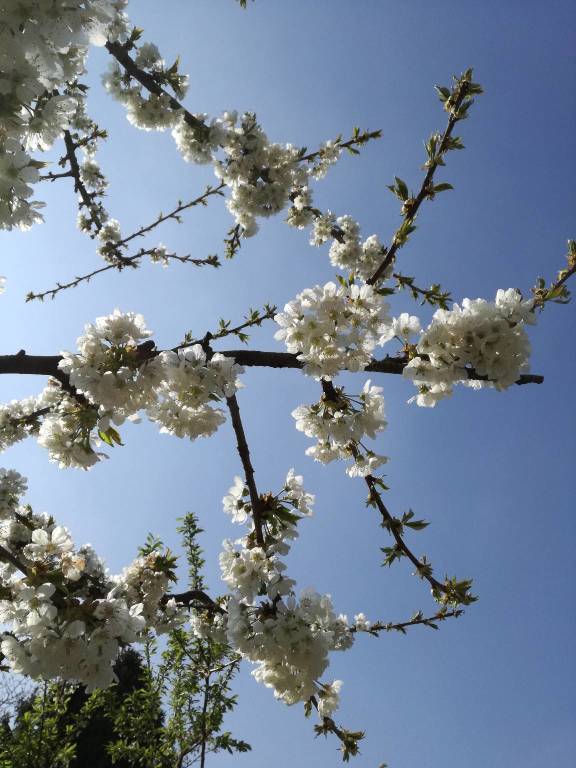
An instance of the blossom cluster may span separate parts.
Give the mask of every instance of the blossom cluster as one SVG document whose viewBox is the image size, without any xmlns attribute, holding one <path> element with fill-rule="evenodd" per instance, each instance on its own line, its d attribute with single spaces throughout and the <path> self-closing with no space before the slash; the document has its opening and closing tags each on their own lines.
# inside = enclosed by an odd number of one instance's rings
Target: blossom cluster
<svg viewBox="0 0 576 768">
<path fill-rule="evenodd" d="M 362 241 L 359 223 L 348 215 L 336 217 L 330 211 L 315 216 L 309 243 L 314 246 L 320 246 L 330 240 L 329 256 L 332 266 L 346 270 L 359 280 L 368 280 L 376 271 L 385 257 L 386 250 L 375 233 Z M 388 278 L 391 272 L 391 265 L 381 277 L 381 281 Z"/>
<path fill-rule="evenodd" d="M 147 363 L 146 355 L 142 356 L 140 347 L 153 333 L 146 328 L 142 315 L 115 311 L 110 315 L 97 318 L 94 324 L 87 324 L 83 335 L 77 339 L 77 353 L 63 351 L 59 369 L 68 376 L 71 385 L 91 402 L 101 407 L 103 411 L 113 413 L 117 423 L 133 415 L 153 401 L 153 386 L 157 379 L 155 366 Z"/>
<path fill-rule="evenodd" d="M 29 199 L 33 192 L 31 185 L 37 181 L 42 164 L 29 154 L 35 150 L 46 151 L 71 123 L 77 113 L 83 109 L 84 93 L 76 84 L 77 78 L 83 73 L 89 44 L 102 45 L 109 39 L 120 39 L 126 35 L 127 20 L 123 12 L 128 0 L 76 0 L 55 4 L 37 1 L 23 3 L 12 0 L 3 0 L 0 27 L 0 228 L 27 228 L 42 218 L 39 211 L 43 204 Z"/>
<path fill-rule="evenodd" d="M 374 439 L 377 433 L 385 429 L 384 402 L 382 395 L 382 388 L 373 386 L 368 379 L 358 397 L 347 396 L 343 388 L 334 389 L 334 398 L 324 394 L 319 402 L 312 405 L 301 405 L 291 413 L 296 421 L 296 428 L 310 437 L 317 439 L 317 444 L 306 449 L 306 454 L 325 464 L 338 459 L 352 459 L 353 463 L 347 469 L 347 474 L 351 477 L 368 475 L 388 460 L 385 456 L 380 455 L 369 449 L 363 443 L 365 436 Z"/>
<path fill-rule="evenodd" d="M 179 625 L 184 619 L 183 609 L 167 596 L 167 586 L 173 577 L 171 560 L 156 550 L 138 558 L 118 576 L 109 575 L 102 562 L 89 544 L 76 548 L 67 528 L 58 525 L 50 515 L 34 513 L 30 506 L 20 505 L 20 498 L 26 490 L 26 480 L 15 471 L 1 469 L 0 474 L 0 620 L 7 628 L 0 637 L 0 647 L 3 659 L 12 671 L 35 678 L 77 681 L 91 689 L 110 685 L 115 679 L 113 664 L 122 645 L 144 640 L 148 630 L 162 632 Z"/>
<path fill-rule="evenodd" d="M 226 204 L 240 226 L 245 237 L 253 235 L 258 231 L 257 218 L 272 216 L 284 209 L 294 188 L 305 184 L 308 179 L 308 170 L 298 162 L 299 154 L 298 149 L 289 144 L 283 145 L 269 141 L 253 114 L 247 113 L 238 118 L 236 112 L 229 112 L 220 120 L 211 123 L 210 132 L 214 137 L 211 141 L 220 145 L 223 151 L 223 159 L 213 159 L 216 175 L 230 188 L 231 194 Z M 180 144 L 181 149 L 185 146 L 185 142 Z"/>
<path fill-rule="evenodd" d="M 289 551 L 291 541 L 297 537 L 296 525 L 299 519 L 311 515 L 314 497 L 303 489 L 303 478 L 290 469 L 281 493 L 262 495 L 259 515 L 264 535 L 264 545 L 257 544 L 248 490 L 238 477 L 223 501 L 225 510 L 234 521 L 248 523 L 250 529 L 247 535 L 235 541 L 226 540 L 220 558 L 222 578 L 230 590 L 226 615 L 196 615 L 192 620 L 194 631 L 201 636 L 215 636 L 225 641 L 244 658 L 256 664 L 253 674 L 256 679 L 274 690 L 275 696 L 288 704 L 308 701 L 313 695 L 318 698 L 320 715 L 329 715 L 337 707 L 340 682 L 320 684 L 319 679 L 328 668 L 328 652 L 350 648 L 354 640 L 345 616 L 334 613 L 330 597 L 308 589 L 297 598 L 294 591 L 295 582 L 285 575 L 286 567 L 282 559 Z"/>
<path fill-rule="evenodd" d="M 161 425 L 161 432 L 191 439 L 212 435 L 225 420 L 222 410 L 214 407 L 209 402 L 232 396 L 240 386 L 237 376 L 242 372 L 242 368 L 235 363 L 234 359 L 217 353 L 208 358 L 205 352 L 199 344 L 193 347 L 160 353 L 153 363 L 155 370 L 159 372 L 160 383 L 155 387 L 156 399 L 146 410 L 148 418 Z"/>
<path fill-rule="evenodd" d="M 455 304 L 452 310 L 437 309 L 430 324 L 420 337 L 415 347 L 416 354 L 404 369 L 403 375 L 412 380 L 419 390 L 416 401 L 419 406 L 433 407 L 437 401 L 452 394 L 453 385 L 459 381 L 474 386 L 492 386 L 499 390 L 508 389 L 529 366 L 530 346 L 524 325 L 535 323 L 533 300 L 524 300 L 519 290 L 512 289 L 498 290 L 494 303 L 481 299 L 464 299 L 461 306 Z M 485 381 L 467 381 L 469 371 L 484 377 Z"/>
<path fill-rule="evenodd" d="M 192 439 L 212 435 L 225 420 L 223 412 L 213 403 L 232 395 L 241 386 L 237 376 L 243 371 L 231 358 L 217 353 L 209 357 L 199 344 L 156 354 L 142 315 L 115 310 L 111 315 L 101 317 L 85 327 L 85 333 L 79 337 L 77 353 L 63 352 L 59 367 L 67 377 L 72 390 L 68 392 L 55 382 L 48 385 L 40 396 L 10 403 L 0 408 L 0 450 L 30 435 L 36 435 L 40 444 L 48 450 L 50 459 L 63 467 L 89 468 L 105 455 L 96 449 L 104 442 L 110 446 L 122 443 L 115 427 L 127 420 L 136 420 L 140 411 L 144 411 L 150 420 L 158 424 L 161 432 Z"/>
<path fill-rule="evenodd" d="M 332 378 L 344 369 L 355 371 L 363 370 L 371 360 L 372 352 L 383 337 L 387 337 L 390 321 L 387 304 L 371 286 L 329 282 L 324 285 L 306 289 L 284 306 L 284 312 L 276 315 L 275 320 L 280 327 L 274 338 L 284 341 L 289 352 L 295 353 L 304 364 L 304 372 L 317 378 Z"/>
</svg>

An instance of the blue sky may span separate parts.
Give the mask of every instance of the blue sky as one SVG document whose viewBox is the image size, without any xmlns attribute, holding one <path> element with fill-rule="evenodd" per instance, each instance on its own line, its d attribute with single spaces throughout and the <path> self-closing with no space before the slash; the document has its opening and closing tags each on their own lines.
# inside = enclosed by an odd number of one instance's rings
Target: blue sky
<svg viewBox="0 0 576 768">
<path fill-rule="evenodd" d="M 359 158 L 344 157 L 314 192 L 318 206 L 358 218 L 365 236 L 377 232 L 386 243 L 399 221 L 397 202 L 385 188 L 397 174 L 414 188 L 420 183 L 424 139 L 446 121 L 432 87 L 471 65 L 486 91 L 459 130 L 467 150 L 452 154 L 441 177 L 456 187 L 423 208 L 414 237 L 400 255 L 399 267 L 423 285 L 439 281 L 455 298 L 493 297 L 498 287 L 529 289 L 539 274 L 550 278 L 562 264 L 567 237 L 574 237 L 575 6 L 570 1 L 429 2 L 258 0 L 243 13 L 231 0 L 142 1 L 132 3 L 131 18 L 170 60 L 180 53 L 182 70 L 191 74 L 187 105 L 193 111 L 254 110 L 271 139 L 312 147 L 355 126 L 383 129 L 383 139 L 367 146 Z M 339 722 L 368 732 L 357 766 L 449 768 L 569 767 L 574 755 L 574 514 L 573 465 L 576 448 L 574 402 L 576 312 L 573 305 L 547 308 L 530 334 L 533 346 L 532 371 L 545 375 L 544 385 L 511 388 L 507 393 L 460 391 L 431 411 L 407 405 L 411 384 L 382 375 L 389 425 L 377 448 L 389 456 L 387 503 L 396 514 L 411 508 L 433 524 L 409 539 L 416 552 L 428 554 L 438 573 L 474 577 L 479 602 L 438 632 L 415 628 L 407 637 L 360 638 L 351 652 L 334 656 L 328 676 L 345 680 Z M 309 248 L 306 234 L 288 229 L 281 220 L 264 222 L 259 235 L 219 271 L 147 265 L 134 273 L 108 274 L 44 304 L 24 304 L 23 295 L 100 266 L 92 242 L 75 230 L 75 200 L 67 179 L 38 190 L 48 203 L 46 223 L 28 233 L 2 235 L 2 272 L 9 281 L 0 305 L 5 330 L 3 351 L 48 354 L 72 348 L 85 323 L 118 307 L 143 313 L 161 348 L 177 343 L 189 328 L 201 335 L 222 316 L 239 320 L 248 308 L 270 301 L 281 306 L 303 288 L 333 278 L 326 251 Z M 228 424 L 212 439 L 191 443 L 164 436 L 145 423 L 122 430 L 126 445 L 89 473 L 58 470 L 32 440 L 9 450 L 2 463 L 29 476 L 30 502 L 68 524 L 78 542 L 91 541 L 115 571 L 129 561 L 150 529 L 176 548 L 175 519 L 191 509 L 202 519 L 210 591 L 220 592 L 217 556 L 222 538 L 237 535 L 222 513 L 220 501 L 240 467 Z M 239 400 L 261 490 L 278 489 L 289 467 L 295 467 L 317 498 L 315 519 L 304 523 L 289 564 L 300 585 L 331 593 L 337 611 L 399 621 L 418 609 L 434 612 L 433 599 L 404 562 L 383 571 L 379 547 L 388 545 L 375 514 L 364 507 L 365 488 L 337 466 L 321 467 L 303 454 L 310 441 L 293 428 L 292 409 L 318 399 L 318 385 L 295 371 L 248 370 Z M 110 184 L 107 206 L 127 234 L 178 199 L 195 197 L 212 178 L 210 171 L 182 163 L 169 135 L 138 132 L 127 123 L 122 107 L 107 97 L 98 82 L 108 55 L 98 50 L 91 56 L 89 108 L 111 137 L 100 154 Z M 247 665 L 237 684 L 240 702 L 228 726 L 255 747 L 249 756 L 212 758 L 217 765 L 332 767 L 340 761 L 335 740 L 315 740 L 300 707 L 287 708 L 251 679 Z M 231 222 L 220 200 L 187 214 L 183 226 L 165 225 L 156 238 L 181 253 L 222 253 L 222 240 Z M 3 376 L 0 388 L 4 400 L 37 392 L 44 383 L 39 379 Z M 280 349 L 271 325 L 252 335 L 252 349 Z M 426 320 L 431 314 L 399 296 L 392 304 L 394 314 L 410 309 Z M 365 376 L 345 377 L 360 390 Z"/>
</svg>

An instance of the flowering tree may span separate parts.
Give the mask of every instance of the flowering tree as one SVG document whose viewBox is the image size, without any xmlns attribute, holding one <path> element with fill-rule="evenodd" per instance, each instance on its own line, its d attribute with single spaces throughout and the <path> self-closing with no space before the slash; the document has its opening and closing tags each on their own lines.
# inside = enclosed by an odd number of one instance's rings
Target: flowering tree
<svg viewBox="0 0 576 768">
<path fill-rule="evenodd" d="M 164 223 L 178 221 L 186 211 L 224 197 L 231 220 L 225 239 L 225 257 L 241 259 L 263 220 L 280 215 L 289 227 L 306 232 L 311 247 L 327 246 L 332 279 L 309 287 L 304 273 L 300 292 L 281 309 L 268 302 L 235 321 L 225 320 L 165 345 L 155 341 L 141 314 L 117 309 L 87 322 L 74 350 L 40 356 L 22 351 L 0 357 L 0 373 L 49 377 L 40 394 L 7 403 L 0 409 L 0 443 L 4 449 L 32 436 L 62 470 L 82 469 L 97 473 L 104 457 L 123 445 L 122 426 L 145 417 L 165 434 L 192 441 L 212 436 L 229 420 L 240 463 L 238 476 L 223 481 L 224 510 L 244 534 L 225 541 L 218 561 L 226 591 L 222 597 L 199 588 L 178 590 L 175 556 L 153 544 L 114 577 L 90 545 L 76 546 L 67 526 L 22 502 L 27 481 L 15 470 L 3 470 L 0 479 L 0 530 L 2 650 L 4 667 L 34 678 L 80 682 L 90 691 L 114 683 L 114 662 L 123 648 L 190 623 L 198 637 L 226 645 L 252 665 L 254 677 L 286 704 L 302 704 L 305 714 L 317 713 L 316 732 L 338 738 L 345 761 L 358 752 L 363 731 L 346 728 L 336 719 L 341 681 L 329 678 L 330 654 L 351 649 L 360 634 L 376 636 L 421 625 L 431 627 L 457 616 L 476 599 L 469 576 L 441 576 L 426 557 L 417 554 L 408 534 L 428 526 L 411 511 L 397 512 L 388 504 L 379 435 L 386 427 L 381 375 L 403 376 L 413 388 L 412 407 L 433 408 L 458 386 L 502 391 L 543 382 L 543 376 L 529 373 L 529 330 L 547 304 L 568 302 L 567 282 L 576 270 L 576 242 L 569 241 L 566 262 L 557 274 L 538 279 L 531 291 L 499 288 L 494 298 L 453 300 L 438 283 L 425 287 L 401 269 L 402 250 L 412 238 L 421 209 L 453 187 L 439 177 L 454 152 L 465 147 L 459 131 L 481 89 L 470 68 L 437 90 L 446 124 L 427 138 L 422 176 L 413 188 L 397 176 L 389 188 L 400 204 L 400 222 L 390 238 L 362 234 L 362 221 L 321 208 L 315 201 L 316 186 L 346 152 L 355 155 L 381 135 L 379 130 L 354 129 L 313 149 L 273 141 L 252 112 L 224 111 L 219 117 L 195 112 L 186 96 L 188 77 L 127 17 L 127 0 L 43 3 L 6 1 L 1 4 L 0 224 L 4 230 L 36 228 L 43 219 L 41 189 L 71 182 L 77 195 L 79 229 L 96 244 L 100 265 L 27 296 L 29 301 L 56 299 L 70 289 L 84 290 L 108 273 L 130 273 L 147 259 L 167 267 L 176 262 L 206 270 L 227 267 L 217 256 L 199 258 L 177 253 L 154 239 Z M 310 381 L 311 400 L 292 411 L 296 428 L 312 440 L 305 453 L 321 464 L 340 463 L 346 474 L 362 485 L 389 540 L 381 548 L 385 566 L 405 559 L 432 593 L 434 608 L 399 621 L 369 619 L 359 609 L 351 621 L 334 606 L 330 595 L 298 587 L 287 571 L 286 557 L 311 514 L 316 496 L 305 490 L 302 476 L 293 468 L 270 491 L 258 486 L 250 448 L 250 429 L 241 416 L 242 379 L 247 368 L 299 369 Z M 97 159 L 106 131 L 89 115 L 84 79 L 89 46 L 102 47 L 110 59 L 102 84 L 137 130 L 170 132 L 184 163 L 209 166 L 217 177 L 203 192 L 129 231 L 107 210 L 107 178 Z M 229 348 L 230 339 L 246 343 L 254 328 L 268 329 L 285 351 Z M 430 322 L 408 312 L 393 313 L 390 302 L 400 293 L 434 309 Z M 54 149 L 57 163 L 40 159 Z"/>
<path fill-rule="evenodd" d="M 28 678 L 6 674 L 0 722 L 0 764 L 5 768 L 82 768 L 88 765 L 94 768 L 136 768 L 188 768 L 195 763 L 204 766 L 209 755 L 224 751 L 230 754 L 249 751 L 251 746 L 222 728 L 224 716 L 235 706 L 236 697 L 230 694 L 230 684 L 238 669 L 239 656 L 228 656 L 226 645 L 216 643 L 208 638 L 198 638 L 192 629 L 179 626 L 168 633 L 163 652 L 159 653 L 154 636 L 146 637 L 141 654 L 128 646 L 123 649 L 114 663 L 115 685 L 87 693 L 84 687 L 60 680 L 44 683 L 26 693 L 8 688 L 10 681 L 31 682 Z M 201 532 L 193 515 L 188 513 L 179 527 L 188 568 L 188 583 L 191 589 L 201 589 L 203 585 L 202 568 L 204 563 L 197 539 Z M 149 538 L 143 553 L 162 546 L 157 540 Z"/>
</svg>

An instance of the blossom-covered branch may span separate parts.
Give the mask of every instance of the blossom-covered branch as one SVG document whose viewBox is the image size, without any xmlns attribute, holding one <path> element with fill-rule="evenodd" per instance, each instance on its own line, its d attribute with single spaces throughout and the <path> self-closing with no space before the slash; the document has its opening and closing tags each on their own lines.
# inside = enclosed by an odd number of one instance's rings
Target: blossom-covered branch
<svg viewBox="0 0 576 768">
<path fill-rule="evenodd" d="M 206 114 L 191 114 L 179 101 L 186 91 L 188 79 L 178 72 L 178 62 L 168 68 L 153 43 L 139 43 L 142 31 L 134 30 L 125 43 L 110 41 L 105 45 L 116 61 L 104 79 L 107 90 L 127 107 L 129 121 L 143 130 L 164 130 L 169 128 L 184 159 L 189 162 L 213 165 L 216 174 L 232 193 L 226 204 L 236 220 L 226 241 L 227 256 L 232 257 L 240 246 L 242 237 L 252 237 L 258 230 L 257 218 L 274 216 L 283 209 L 297 190 L 307 187 L 310 178 L 321 179 L 345 149 L 354 154 L 359 153 L 356 148 L 380 136 L 380 131 L 362 131 L 357 127 L 349 140 L 343 142 L 342 137 L 327 142 L 315 152 L 270 142 L 252 113 L 246 113 L 239 119 L 236 112 L 226 111 L 221 118 L 209 120 Z M 166 86 L 174 92 L 175 97 L 168 93 Z"/>
<path fill-rule="evenodd" d="M 166 91 L 159 83 L 159 77 L 150 74 L 136 64 L 129 53 L 141 33 L 136 30 L 125 44 L 109 41 L 104 45 L 108 51 L 121 65 L 129 76 L 135 79 L 148 91 L 161 99 L 173 111 L 182 115 L 185 122 L 200 138 L 208 138 L 209 128 L 204 121 L 191 114 L 177 99 Z M 183 86 L 180 92 L 184 92 Z"/>
<path fill-rule="evenodd" d="M 50 376 L 56 376 L 58 372 L 58 367 L 62 357 L 58 355 L 30 355 L 23 351 L 10 355 L 0 355 L 0 374 L 20 374 Z M 225 357 L 234 358 L 237 363 L 244 367 L 255 367 L 296 369 L 300 370 L 305 366 L 296 354 L 284 352 L 237 349 L 218 351 Z M 401 375 L 409 361 L 406 356 L 401 355 L 394 357 L 386 357 L 382 359 L 372 359 L 363 370 L 369 373 L 380 373 Z M 534 384 L 541 384 L 544 380 L 544 376 L 537 374 L 521 374 L 515 383 L 519 385 Z M 465 375 L 467 380 L 474 381 L 489 381 L 485 375 L 477 374 L 473 369 L 466 369 Z M 154 351 L 154 355 L 159 353 Z"/>
<path fill-rule="evenodd" d="M 70 166 L 70 173 L 74 181 L 74 191 L 79 194 L 80 202 L 80 210 L 85 209 L 87 217 L 90 219 L 95 234 L 100 233 L 105 222 L 101 217 L 98 207 L 94 205 L 94 199 L 98 192 L 89 192 L 83 179 L 79 163 L 76 154 L 79 144 L 75 142 L 69 130 L 65 130 L 63 135 L 66 152 L 64 159 Z"/>
</svg>

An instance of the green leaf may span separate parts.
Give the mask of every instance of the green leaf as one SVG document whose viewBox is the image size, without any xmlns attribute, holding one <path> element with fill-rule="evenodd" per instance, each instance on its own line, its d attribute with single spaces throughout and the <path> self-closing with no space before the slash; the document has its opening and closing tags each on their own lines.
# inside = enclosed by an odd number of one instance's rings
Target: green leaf
<svg viewBox="0 0 576 768">
<path fill-rule="evenodd" d="M 437 85 L 435 86 L 434 87 L 438 94 L 441 101 L 444 102 L 450 97 L 450 92 L 449 88 L 442 86 Z"/>
<path fill-rule="evenodd" d="M 408 188 L 406 184 L 403 180 L 398 177 L 395 177 L 396 187 L 398 191 L 398 194 L 401 199 L 405 201 L 409 196 Z"/>
<path fill-rule="evenodd" d="M 98 430 L 98 434 L 101 440 L 112 448 L 114 444 L 110 436 L 105 432 L 101 430 Z"/>
<path fill-rule="evenodd" d="M 113 442 L 117 444 L 118 445 L 123 446 L 120 435 L 119 434 L 113 427 L 110 427 L 107 431 L 107 433 Z"/>
</svg>

